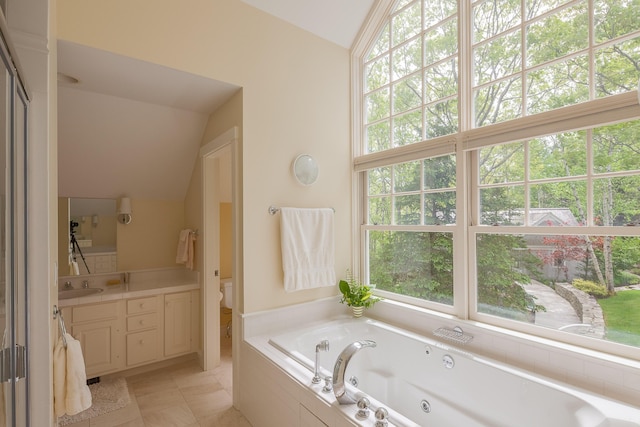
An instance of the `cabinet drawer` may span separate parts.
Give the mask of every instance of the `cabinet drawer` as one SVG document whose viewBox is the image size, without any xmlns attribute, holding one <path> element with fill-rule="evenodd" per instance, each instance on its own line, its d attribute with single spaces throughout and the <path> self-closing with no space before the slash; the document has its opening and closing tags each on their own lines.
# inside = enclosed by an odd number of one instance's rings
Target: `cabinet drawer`
<svg viewBox="0 0 640 427">
<path fill-rule="evenodd" d="M 151 330 L 127 335 L 127 342 L 126 346 L 127 358 L 127 365 L 129 366 L 152 361 L 157 358 L 158 341 L 157 330 Z"/>
<path fill-rule="evenodd" d="M 127 314 L 135 314 L 147 312 L 155 311 L 157 307 L 157 299 L 154 295 L 154 297 L 140 298 L 127 301 Z"/>
<path fill-rule="evenodd" d="M 148 314 L 138 315 L 127 318 L 127 331 L 129 332 L 156 327 L 158 322 L 157 321 L 157 313 L 150 313 Z"/>
<path fill-rule="evenodd" d="M 94 304 L 85 306 L 73 307 L 72 318 L 73 323 L 101 320 L 117 318 L 118 312 L 118 302 L 114 302 L 112 303 L 106 303 Z"/>
</svg>

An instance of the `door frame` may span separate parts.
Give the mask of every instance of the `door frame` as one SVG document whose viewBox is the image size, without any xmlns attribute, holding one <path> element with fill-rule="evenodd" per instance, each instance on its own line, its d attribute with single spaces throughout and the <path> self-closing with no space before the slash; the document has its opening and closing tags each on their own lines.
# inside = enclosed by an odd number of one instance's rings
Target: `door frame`
<svg viewBox="0 0 640 427">
<path fill-rule="evenodd" d="M 220 243 L 219 228 L 219 191 L 218 186 L 212 183 L 219 173 L 219 159 L 225 150 L 231 149 L 232 221 L 233 234 L 232 243 L 233 250 L 232 271 L 232 277 L 234 281 L 233 294 L 233 311 L 238 305 L 238 298 L 239 276 L 237 268 L 236 251 L 238 241 L 236 232 L 237 228 L 237 195 L 238 151 L 238 127 L 233 127 L 202 147 L 200 153 L 202 171 L 201 175 L 202 203 L 202 231 L 201 235 L 203 240 L 202 293 L 202 366 L 204 370 L 211 370 L 220 364 L 220 266 L 219 247 Z M 232 334 L 235 343 L 237 334 Z"/>
</svg>

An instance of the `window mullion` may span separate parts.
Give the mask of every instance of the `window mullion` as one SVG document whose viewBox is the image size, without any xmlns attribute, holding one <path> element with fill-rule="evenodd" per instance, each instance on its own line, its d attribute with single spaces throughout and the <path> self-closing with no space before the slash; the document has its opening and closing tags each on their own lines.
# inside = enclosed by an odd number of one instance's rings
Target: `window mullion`
<svg viewBox="0 0 640 427">
<path fill-rule="evenodd" d="M 459 115 L 459 128 L 462 132 L 473 128 L 474 124 L 473 117 L 473 61 L 472 38 L 472 13 L 473 9 L 470 2 L 463 1 L 459 2 L 458 17 L 458 39 L 459 43 L 458 47 L 459 67 L 458 97 L 459 105 L 458 113 Z"/>
</svg>

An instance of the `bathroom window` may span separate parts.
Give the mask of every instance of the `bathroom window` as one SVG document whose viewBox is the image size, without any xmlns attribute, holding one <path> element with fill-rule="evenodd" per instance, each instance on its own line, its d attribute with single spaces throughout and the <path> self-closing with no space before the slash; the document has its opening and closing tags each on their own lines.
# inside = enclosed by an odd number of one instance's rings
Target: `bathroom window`
<svg viewBox="0 0 640 427">
<path fill-rule="evenodd" d="M 467 318 L 570 342 L 583 335 L 599 340 L 585 340 L 579 344 L 622 354 L 640 355 L 640 310 L 640 125 L 637 94 L 640 57 L 640 3 L 629 0 L 413 0 L 399 0 L 387 16 L 377 15 L 378 27 L 353 50 L 360 93 L 356 107 L 358 128 L 354 164 L 360 180 L 361 274 L 384 296 Z M 547 309 L 541 299 L 541 290 L 562 294 L 575 293 L 603 311 L 596 320 L 575 309 L 575 317 L 560 324 L 545 320 Z M 618 312 L 624 312 L 622 320 L 611 321 Z M 624 300 L 627 310 L 615 307 Z"/>
</svg>

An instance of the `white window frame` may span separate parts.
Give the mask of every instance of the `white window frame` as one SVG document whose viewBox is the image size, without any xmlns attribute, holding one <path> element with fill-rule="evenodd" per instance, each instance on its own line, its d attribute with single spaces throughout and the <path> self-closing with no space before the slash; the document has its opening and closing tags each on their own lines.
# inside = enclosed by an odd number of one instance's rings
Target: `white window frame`
<svg viewBox="0 0 640 427">
<path fill-rule="evenodd" d="M 364 65 L 363 58 L 386 23 L 386 18 L 393 9 L 395 0 L 383 0 L 375 5 L 351 52 L 352 82 L 352 110 L 353 212 L 353 229 L 359 231 L 354 237 L 353 265 L 358 267 L 361 277 L 366 280 L 368 269 L 366 264 L 367 242 L 365 238 L 367 229 L 431 231 L 443 231 L 442 226 L 367 226 L 367 192 L 366 171 L 373 168 L 452 153 L 456 154 L 457 174 L 457 225 L 446 226 L 446 231 L 454 233 L 454 304 L 450 306 L 382 291 L 376 292 L 387 298 L 453 315 L 460 319 L 478 322 L 609 353 L 640 360 L 640 349 L 604 340 L 595 340 L 476 312 L 477 292 L 475 272 L 475 240 L 478 233 L 548 234 L 550 230 L 524 226 L 496 228 L 479 225 L 477 190 L 475 158 L 477 149 L 496 144 L 521 141 L 550 134 L 590 128 L 640 118 L 639 95 L 636 91 L 619 94 L 479 128 L 473 128 L 471 59 L 470 2 L 460 1 L 459 49 L 460 55 L 459 133 L 374 153 L 365 153 L 363 130 L 365 126 L 363 85 Z M 579 234 L 640 236 L 640 230 L 635 227 L 591 227 L 581 227 Z M 569 227 L 558 234 L 571 232 Z"/>
</svg>

